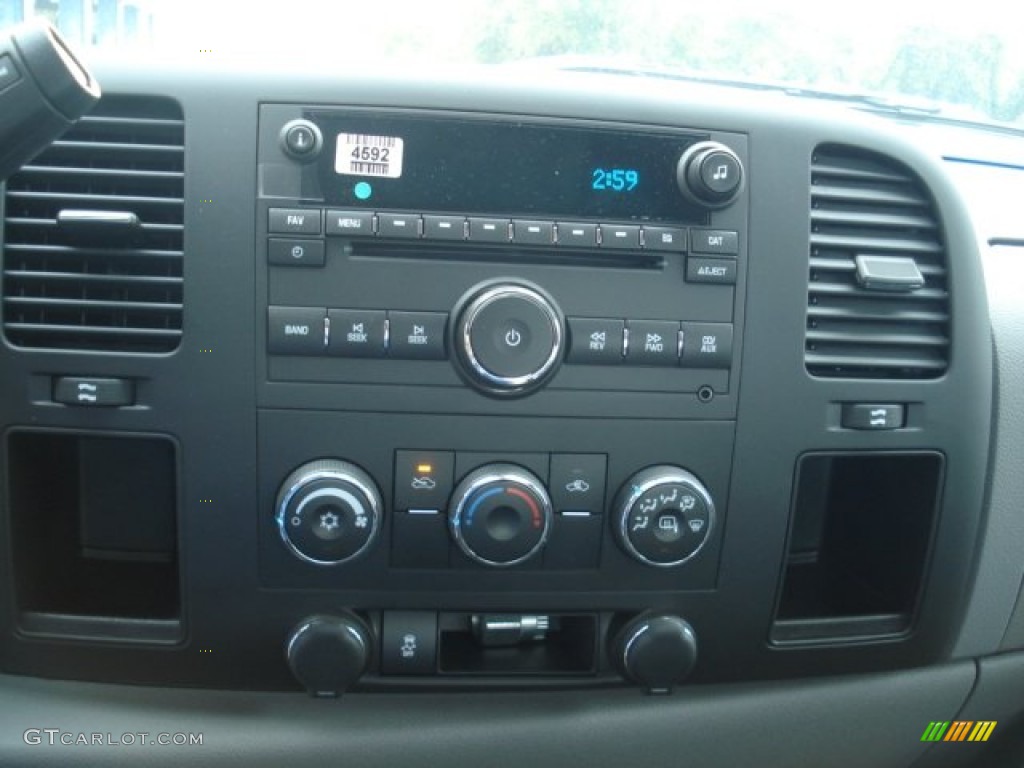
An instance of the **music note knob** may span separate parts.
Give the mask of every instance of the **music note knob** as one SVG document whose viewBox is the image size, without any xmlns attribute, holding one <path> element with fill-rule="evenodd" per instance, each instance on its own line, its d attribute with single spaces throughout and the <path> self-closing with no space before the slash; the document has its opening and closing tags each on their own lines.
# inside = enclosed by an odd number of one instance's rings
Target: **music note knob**
<svg viewBox="0 0 1024 768">
<path fill-rule="evenodd" d="M 739 196 L 744 184 L 744 174 L 741 161 L 734 151 L 721 143 L 706 141 L 692 145 L 682 155 L 677 166 L 677 182 L 682 193 L 688 200 L 706 208 L 722 208 L 733 202 Z"/>
</svg>

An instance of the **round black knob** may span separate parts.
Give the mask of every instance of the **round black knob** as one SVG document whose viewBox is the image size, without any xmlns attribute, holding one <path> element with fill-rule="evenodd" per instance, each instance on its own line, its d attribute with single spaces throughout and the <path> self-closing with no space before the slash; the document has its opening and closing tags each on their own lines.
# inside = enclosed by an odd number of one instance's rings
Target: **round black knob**
<svg viewBox="0 0 1024 768">
<path fill-rule="evenodd" d="M 697 657 L 697 644 L 696 635 L 691 625 L 683 619 L 673 615 L 645 615 L 630 621 L 617 635 L 612 644 L 612 663 L 625 678 L 641 686 L 651 693 L 666 693 L 687 677 L 694 667 Z"/>
<path fill-rule="evenodd" d="M 286 642 L 285 653 L 288 665 L 296 679 L 312 696 L 337 696 L 351 687 L 365 672 L 371 660 L 373 643 L 371 632 L 364 622 L 352 615 L 314 615 L 304 619 L 293 628 Z"/>
<path fill-rule="evenodd" d="M 453 493 L 449 524 L 450 531 L 460 550 L 470 558 L 484 565 L 502 567 L 514 565 L 526 561 L 542 550 L 549 534 L 552 517 L 552 504 L 543 483 L 531 472 L 511 464 L 493 464 L 474 470 L 461 481 Z"/>
<path fill-rule="evenodd" d="M 743 187 L 744 175 L 742 164 L 739 158 L 733 150 L 721 143 L 708 141 L 694 144 L 684 152 L 677 165 L 677 182 L 682 193 L 691 201 L 708 208 L 723 208 L 735 200 Z"/>
<path fill-rule="evenodd" d="M 369 548 L 380 528 L 383 508 L 380 495 L 373 480 L 366 472 L 347 462 L 325 458 L 302 465 L 286 478 L 278 494 L 276 519 L 281 538 L 291 552 L 304 561 L 319 565 L 337 565 L 357 557 Z"/>
<path fill-rule="evenodd" d="M 282 129 L 280 135 L 281 145 L 285 153 L 295 160 L 303 163 L 310 162 L 318 156 L 323 146 L 323 138 L 319 127 L 313 122 L 303 119 L 297 119 L 288 122 Z"/>
<path fill-rule="evenodd" d="M 693 558 L 705 544 L 714 526 L 715 514 L 714 504 L 706 488 L 692 473 L 678 467 L 663 465 L 648 468 L 632 476 L 619 491 L 615 502 L 616 518 L 615 533 L 623 549 L 634 558 L 647 565 L 659 567 L 677 566 Z"/>
<path fill-rule="evenodd" d="M 475 386 L 492 394 L 511 396 L 527 394 L 545 383 L 554 372 L 562 357 L 564 345 L 564 326 L 562 317 L 551 299 L 532 286 L 501 282 L 474 289 L 462 303 L 453 339 L 463 371 Z"/>
</svg>

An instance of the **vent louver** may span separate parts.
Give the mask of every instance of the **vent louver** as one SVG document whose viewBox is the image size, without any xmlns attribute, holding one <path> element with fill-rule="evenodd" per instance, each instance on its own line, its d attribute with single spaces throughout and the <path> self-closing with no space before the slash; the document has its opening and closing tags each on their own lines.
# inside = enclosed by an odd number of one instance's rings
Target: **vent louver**
<svg viewBox="0 0 1024 768">
<path fill-rule="evenodd" d="M 816 149 L 811 165 L 810 273 L 805 356 L 806 370 L 814 376 L 889 379 L 925 379 L 941 377 L 948 365 L 950 350 L 950 307 L 945 249 L 936 212 L 926 188 L 911 172 L 887 157 L 845 146 L 825 145 Z M 857 256 L 912 259 L 925 282 L 921 288 L 900 293 L 867 288 L 858 278 Z"/>
<path fill-rule="evenodd" d="M 155 353 L 172 352 L 179 344 L 182 330 L 184 175 L 184 125 L 179 105 L 171 101 L 152 97 L 103 97 L 91 113 L 8 180 L 4 201 L 3 280 L 3 324 L 6 337 L 13 345 L 36 348 Z"/>
</svg>

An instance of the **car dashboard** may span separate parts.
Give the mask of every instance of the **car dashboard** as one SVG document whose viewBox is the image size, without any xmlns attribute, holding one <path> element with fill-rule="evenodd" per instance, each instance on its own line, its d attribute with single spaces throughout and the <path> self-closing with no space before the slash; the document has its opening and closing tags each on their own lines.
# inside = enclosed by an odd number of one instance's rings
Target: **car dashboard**
<svg viewBox="0 0 1024 768">
<path fill-rule="evenodd" d="M 1020 521 L 1024 330 L 1019 203 L 1024 155 L 1019 138 L 931 126 L 788 96 L 642 78 L 555 72 L 529 79 L 514 71 L 355 77 L 264 68 L 139 66 L 104 61 L 95 70 L 104 92 L 95 110 L 7 181 L 2 198 L 3 340 L 0 350 L 0 548 L 0 690 L 4 713 L 0 763 L 133 764 L 154 735 L 202 733 L 202 744 L 146 747 L 151 765 L 197 757 L 208 765 L 304 764 L 339 758 L 359 764 L 628 765 L 702 764 L 981 765 L 1019 758 L 1024 672 L 1024 529 Z"/>
</svg>

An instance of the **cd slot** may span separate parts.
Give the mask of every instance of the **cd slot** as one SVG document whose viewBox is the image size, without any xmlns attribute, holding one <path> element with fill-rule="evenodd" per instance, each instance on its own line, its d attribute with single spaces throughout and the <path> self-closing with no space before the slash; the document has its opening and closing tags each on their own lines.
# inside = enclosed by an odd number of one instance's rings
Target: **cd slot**
<svg viewBox="0 0 1024 768">
<path fill-rule="evenodd" d="M 510 246 L 491 246 L 474 243 L 456 242 L 437 244 L 419 241 L 414 244 L 398 241 L 374 241 L 353 240 L 346 244 L 346 249 L 354 258 L 373 259 L 402 259 L 455 262 L 482 262 L 500 264 L 521 264 L 598 267 L 655 271 L 664 270 L 666 263 L 666 254 L 634 251 L 616 251 L 594 249 L 544 248 L 527 249 Z"/>
</svg>

